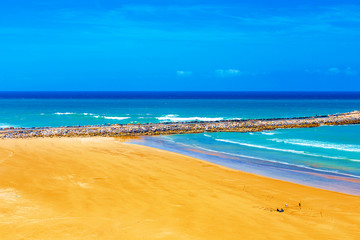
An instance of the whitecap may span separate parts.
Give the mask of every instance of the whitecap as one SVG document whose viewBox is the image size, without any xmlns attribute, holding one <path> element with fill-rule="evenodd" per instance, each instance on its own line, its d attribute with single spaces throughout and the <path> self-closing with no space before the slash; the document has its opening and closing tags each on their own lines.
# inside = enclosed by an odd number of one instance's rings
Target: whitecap
<svg viewBox="0 0 360 240">
<path fill-rule="evenodd" d="M 317 141 L 313 140 L 293 139 L 281 139 L 275 138 L 269 140 L 281 143 L 296 145 L 311 147 L 327 149 L 332 149 L 341 151 L 356 152 L 360 152 L 360 145 L 344 144 L 339 144 L 328 142 Z"/>
<path fill-rule="evenodd" d="M 104 119 L 119 120 L 129 119 L 131 117 L 117 117 L 103 116 Z"/>
<path fill-rule="evenodd" d="M 13 127 L 15 126 L 4 124 L 0 124 L 0 128 L 6 128 Z"/>
<path fill-rule="evenodd" d="M 89 116 L 95 118 L 100 118 L 112 120 L 122 120 L 130 118 L 131 117 L 126 117 L 110 116 L 102 116 L 97 114 L 85 112 L 83 113 L 66 112 L 57 112 L 53 114 L 60 115 L 78 115 Z"/>
<path fill-rule="evenodd" d="M 252 144 L 240 142 L 224 139 L 214 139 L 217 141 L 225 142 L 229 143 L 236 144 L 249 147 L 265 149 L 279 151 L 295 153 L 299 153 L 302 154 L 305 152 L 301 151 L 294 150 L 288 149 L 283 149 L 268 147 L 265 146 Z"/>
<path fill-rule="evenodd" d="M 300 164 L 287 163 L 287 162 L 272 160 L 259 157 L 257 157 L 246 155 L 231 153 L 209 149 L 202 147 L 195 145 L 197 146 L 187 145 L 189 144 L 179 143 L 182 145 L 192 147 L 196 147 L 196 148 L 210 152 L 219 153 L 232 156 L 240 157 L 258 160 L 274 163 L 292 166 L 308 169 L 317 171 L 322 172 L 333 173 L 356 178 L 360 178 L 360 176 L 346 173 L 342 173 L 336 170 L 332 170 L 322 169 L 312 167 Z"/>
<path fill-rule="evenodd" d="M 271 132 L 261 132 L 261 134 L 266 135 L 274 135 L 277 133 Z"/>
<path fill-rule="evenodd" d="M 91 113 L 82 113 L 82 115 L 89 116 L 87 115 L 92 116 L 98 116 L 98 115 Z"/>
<path fill-rule="evenodd" d="M 300 164 L 287 163 L 287 162 L 272 160 L 259 157 L 250 156 L 246 155 L 230 153 L 226 152 L 218 151 L 201 147 L 200 146 L 196 146 L 196 148 L 211 152 L 219 153 L 232 156 L 248 158 L 258 160 L 262 160 L 262 161 L 274 163 L 286 165 L 298 167 L 306 169 L 315 170 L 315 171 L 324 172 L 330 173 L 337 174 L 349 177 L 358 178 L 360 179 L 360 176 L 346 173 L 342 173 L 336 170 L 332 170 L 322 169 L 312 167 Z M 183 144 L 181 145 L 189 146 L 191 145 Z M 195 146 L 190 146 L 193 147 Z M 351 159 L 346 159 L 349 160 Z"/>
<path fill-rule="evenodd" d="M 157 117 L 155 118 L 161 121 L 181 122 L 192 121 L 219 121 L 224 119 L 220 117 L 210 118 L 212 117 L 177 117 L 179 116 L 174 114 L 170 114 L 162 117 Z"/>
<path fill-rule="evenodd" d="M 300 151 L 291 149 L 286 149 L 276 148 L 259 145 L 252 144 L 234 141 L 229 140 L 225 139 L 214 139 L 217 141 L 225 142 L 250 147 L 264 149 L 276 151 L 286 152 L 303 155 L 315 157 L 327 158 L 331 159 L 344 160 L 356 162 L 360 162 L 360 159 L 355 159 L 340 157 L 334 156 L 330 156 L 317 154 L 309 153 L 304 151 Z"/>
<path fill-rule="evenodd" d="M 58 115 L 72 115 L 77 113 L 69 112 L 57 112 L 53 114 Z"/>
</svg>

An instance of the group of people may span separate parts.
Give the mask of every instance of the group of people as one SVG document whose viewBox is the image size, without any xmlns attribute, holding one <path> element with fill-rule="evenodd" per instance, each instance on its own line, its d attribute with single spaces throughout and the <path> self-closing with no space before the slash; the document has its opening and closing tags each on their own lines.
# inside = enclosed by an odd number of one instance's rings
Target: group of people
<svg viewBox="0 0 360 240">
<path fill-rule="evenodd" d="M 283 208 L 279 208 L 281 209 L 277 208 L 277 212 L 284 212 Z M 301 204 L 299 201 L 299 209 L 301 209 Z M 288 204 L 285 204 L 285 207 L 288 207 Z"/>
</svg>

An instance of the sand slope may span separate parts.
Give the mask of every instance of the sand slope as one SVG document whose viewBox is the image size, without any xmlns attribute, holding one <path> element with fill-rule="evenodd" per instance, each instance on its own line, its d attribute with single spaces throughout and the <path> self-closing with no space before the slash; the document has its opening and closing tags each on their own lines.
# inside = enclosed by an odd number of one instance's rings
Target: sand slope
<svg viewBox="0 0 360 240">
<path fill-rule="evenodd" d="M 147 147 L 127 144 L 111 138 L 55 138 L 51 139 L 28 139 L 0 140 L 0 239 L 52 239 L 205 239 L 360 239 L 360 197 L 327 191 L 266 178 L 228 169 L 189 157 Z M 285 209 L 284 214 L 272 210 L 278 207 Z M 301 211 L 297 205 L 301 200 L 302 206 Z"/>
</svg>

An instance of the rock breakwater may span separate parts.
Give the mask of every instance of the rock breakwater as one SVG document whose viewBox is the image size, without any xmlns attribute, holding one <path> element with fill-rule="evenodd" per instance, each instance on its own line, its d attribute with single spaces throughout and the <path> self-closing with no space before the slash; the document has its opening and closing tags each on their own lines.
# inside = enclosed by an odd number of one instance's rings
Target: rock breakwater
<svg viewBox="0 0 360 240">
<path fill-rule="evenodd" d="M 302 128 L 317 127 L 323 125 L 337 125 L 360 124 L 360 111 L 352 111 L 354 112 L 320 116 L 289 118 L 257 119 L 241 120 L 224 120 L 208 122 L 200 122 L 196 121 L 192 122 L 160 123 L 136 124 L 122 124 L 87 126 L 55 127 L 21 128 L 8 128 L 0 129 L 0 138 L 22 138 L 45 137 L 100 136 L 116 137 L 117 136 L 136 136 L 159 135 L 181 134 L 192 133 L 215 132 L 255 132 L 267 130 L 272 130 L 280 128 Z"/>
</svg>

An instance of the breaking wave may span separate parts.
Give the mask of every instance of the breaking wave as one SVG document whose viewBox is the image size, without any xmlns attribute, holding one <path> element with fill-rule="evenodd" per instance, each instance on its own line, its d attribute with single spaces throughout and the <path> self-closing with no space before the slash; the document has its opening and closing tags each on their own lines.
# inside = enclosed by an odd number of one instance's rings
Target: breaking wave
<svg viewBox="0 0 360 240">
<path fill-rule="evenodd" d="M 225 139 L 214 139 L 217 141 L 230 143 L 244 146 L 256 148 L 271 150 L 276 151 L 287 152 L 297 154 L 310 156 L 315 157 L 327 158 L 332 159 L 342 160 L 346 160 L 356 162 L 360 162 L 360 159 L 353 159 L 341 157 L 331 156 L 316 154 L 310 153 L 303 151 L 289 149 L 285 149 L 269 147 L 260 145 L 250 144 L 241 142 L 233 141 Z"/>
<path fill-rule="evenodd" d="M 212 118 L 208 117 L 178 117 L 178 115 L 171 114 L 161 117 L 157 117 L 155 118 L 161 121 L 181 122 L 194 121 L 216 121 L 223 120 L 223 118 L 221 117 Z"/>
<path fill-rule="evenodd" d="M 294 150 L 288 149 L 284 149 L 268 147 L 260 145 L 251 144 L 240 142 L 224 139 L 214 139 L 217 141 L 230 143 L 240 145 L 249 147 L 265 149 L 278 151 L 287 152 L 295 153 L 299 154 L 303 154 L 305 152 L 301 151 Z"/>
<path fill-rule="evenodd" d="M 261 132 L 261 134 L 266 135 L 274 135 L 277 133 L 271 132 Z"/>
<path fill-rule="evenodd" d="M 121 120 L 128 119 L 131 117 L 109 117 L 105 116 L 102 118 L 106 119 L 117 120 Z"/>
<path fill-rule="evenodd" d="M 267 162 L 292 166 L 308 169 L 316 171 L 329 173 L 342 175 L 344 176 L 358 178 L 360 179 L 360 176 L 352 174 L 344 173 L 335 170 L 321 169 L 301 164 L 297 164 L 289 163 L 281 161 L 272 160 L 264 158 L 246 155 L 240 154 L 231 153 L 227 152 L 219 151 L 198 146 L 189 145 L 184 143 L 180 143 L 176 142 L 179 144 L 190 147 L 194 148 L 194 147 L 202 150 L 210 152 L 219 153 L 232 156 L 247 158 L 259 160 Z"/>
<path fill-rule="evenodd" d="M 128 119 L 131 117 L 126 117 L 110 116 L 106 116 L 90 113 L 82 113 L 66 112 L 56 112 L 55 115 L 75 115 L 84 116 L 88 116 L 96 118 L 100 118 L 112 120 L 121 120 Z"/>
<path fill-rule="evenodd" d="M 74 115 L 77 113 L 69 112 L 57 112 L 53 114 L 57 115 Z"/>
<path fill-rule="evenodd" d="M 6 128 L 13 127 L 15 126 L 5 124 L 1 124 L 0 122 L 0 128 Z"/>
<path fill-rule="evenodd" d="M 319 148 L 328 149 L 332 149 L 341 151 L 354 152 L 360 152 L 360 145 L 343 144 L 339 144 L 326 142 L 307 140 L 299 139 L 280 139 L 276 138 L 274 139 L 270 139 L 271 141 L 275 141 L 275 142 L 288 144 L 295 145 L 305 146 Z"/>
</svg>

